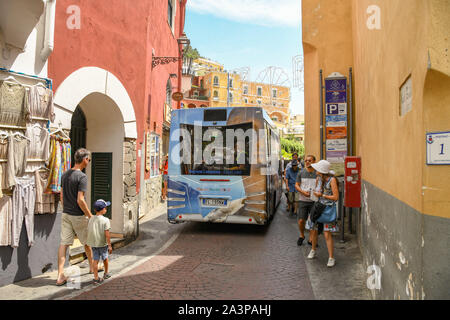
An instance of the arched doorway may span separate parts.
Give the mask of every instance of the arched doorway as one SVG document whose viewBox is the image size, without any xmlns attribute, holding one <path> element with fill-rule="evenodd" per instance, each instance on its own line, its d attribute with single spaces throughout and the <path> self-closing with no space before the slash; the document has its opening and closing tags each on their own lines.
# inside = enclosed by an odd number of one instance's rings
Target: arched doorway
<svg viewBox="0 0 450 320">
<path fill-rule="evenodd" d="M 110 97 L 100 93 L 90 93 L 79 103 L 79 107 L 84 115 L 86 120 L 86 138 L 85 147 L 92 152 L 91 164 L 86 169 L 89 183 L 88 192 L 86 196 L 87 201 L 92 207 L 94 202 L 99 199 L 107 201 L 111 201 L 111 206 L 108 207 L 106 217 L 111 218 L 116 218 L 123 214 L 122 209 L 122 201 L 118 202 L 123 195 L 123 182 L 124 154 L 124 149 L 123 145 L 124 137 L 124 131 L 123 118 L 117 105 Z M 113 225 L 117 220 L 113 219 Z M 104 113 L 107 109 L 107 115 Z"/>
<path fill-rule="evenodd" d="M 95 67 L 84 67 L 70 74 L 57 88 L 54 96 L 55 114 L 55 120 L 50 126 L 54 128 L 61 127 L 70 131 L 75 143 L 72 148 L 75 152 L 77 147 L 85 147 L 92 152 L 92 163 L 85 169 L 88 177 L 88 190 L 86 194 L 86 199 L 89 206 L 99 198 L 112 201 L 111 212 L 111 232 L 127 235 L 136 232 L 135 228 L 138 214 L 137 181 L 140 177 L 137 173 L 137 129 L 135 112 L 131 99 L 126 89 L 119 79 L 106 70 Z"/>
</svg>

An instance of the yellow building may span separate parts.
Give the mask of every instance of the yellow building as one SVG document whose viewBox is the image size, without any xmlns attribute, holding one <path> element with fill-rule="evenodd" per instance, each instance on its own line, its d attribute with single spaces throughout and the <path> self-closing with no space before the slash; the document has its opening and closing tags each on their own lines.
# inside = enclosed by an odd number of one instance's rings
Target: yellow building
<svg viewBox="0 0 450 320">
<path fill-rule="evenodd" d="M 283 132 L 284 137 L 285 136 L 292 136 L 299 141 L 303 143 L 304 139 L 304 115 L 297 114 L 295 115 L 291 115 L 290 117 L 289 124 L 285 129 Z"/>
<path fill-rule="evenodd" d="M 193 63 L 193 68 L 196 72 L 197 77 L 198 76 L 203 76 L 209 72 L 213 71 L 217 71 L 222 72 L 224 68 L 223 65 L 207 58 L 200 57 L 200 58 L 194 60 Z"/>
<path fill-rule="evenodd" d="M 232 107 L 237 106 L 241 106 L 241 80 L 239 75 L 234 73 L 230 73 L 218 71 L 212 71 L 205 74 L 204 79 L 205 87 L 207 90 L 210 103 L 210 107 L 222 107 L 227 106 Z"/>
<path fill-rule="evenodd" d="M 247 82 L 242 82 L 242 86 L 241 90 L 242 94 L 242 106 L 256 106 L 263 107 L 274 122 L 275 125 L 281 130 L 287 127 L 289 123 L 290 88 L 289 87 L 273 85 L 263 83 L 251 82 L 245 81 Z"/>
<path fill-rule="evenodd" d="M 350 66 L 354 72 L 353 92 L 354 112 L 352 116 L 354 141 L 352 153 L 362 158 L 362 208 L 356 215 L 356 228 L 365 267 L 374 266 L 380 269 L 380 282 L 370 289 L 374 298 L 393 299 L 450 299 L 450 264 L 450 199 L 449 195 L 450 169 L 449 164 L 439 165 L 428 164 L 430 143 L 425 140 L 429 133 L 450 131 L 450 60 L 448 52 L 450 35 L 450 2 L 446 0 L 412 0 L 406 1 L 378 0 L 311 0 L 302 2 L 302 11 L 305 89 L 305 152 L 320 155 L 320 106 L 319 71 L 326 77 L 336 71 L 348 77 Z"/>
<path fill-rule="evenodd" d="M 210 71 L 204 75 L 204 84 L 206 89 L 210 107 L 221 107 L 225 106 L 234 107 L 238 106 L 257 107 L 263 107 L 272 119 L 277 127 L 281 130 L 287 127 L 289 123 L 290 87 L 272 85 L 247 81 L 243 81 L 238 73 L 232 73 L 216 71 Z"/>
</svg>

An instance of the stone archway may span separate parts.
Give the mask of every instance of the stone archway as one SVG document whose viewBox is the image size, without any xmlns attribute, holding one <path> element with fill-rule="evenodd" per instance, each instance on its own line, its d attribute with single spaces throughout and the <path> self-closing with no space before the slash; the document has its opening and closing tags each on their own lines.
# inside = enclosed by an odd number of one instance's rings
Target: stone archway
<svg viewBox="0 0 450 320">
<path fill-rule="evenodd" d="M 125 87 L 114 75 L 106 70 L 95 67 L 85 67 L 74 72 L 66 78 L 56 90 L 54 99 L 55 107 L 55 120 L 50 127 L 61 127 L 67 130 L 71 130 L 72 116 L 78 105 L 85 115 L 87 131 L 86 138 L 86 148 L 94 154 L 99 161 L 109 161 L 107 166 L 109 180 L 98 180 L 98 165 L 88 166 L 86 173 L 88 177 L 88 190 L 86 197 L 89 206 L 99 193 L 98 183 L 102 183 L 110 188 L 112 219 L 111 226 L 114 233 L 130 234 L 134 231 L 137 219 L 137 213 L 138 201 L 136 193 L 136 146 L 137 132 L 136 119 L 133 105 Z"/>
</svg>

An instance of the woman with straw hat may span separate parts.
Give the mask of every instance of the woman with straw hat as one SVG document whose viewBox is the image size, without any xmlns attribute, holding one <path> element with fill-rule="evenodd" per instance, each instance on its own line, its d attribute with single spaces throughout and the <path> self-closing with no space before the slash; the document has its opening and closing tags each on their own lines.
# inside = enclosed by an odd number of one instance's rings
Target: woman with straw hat
<svg viewBox="0 0 450 320">
<path fill-rule="evenodd" d="M 335 202 L 338 200 L 339 196 L 337 179 L 333 175 L 330 169 L 331 164 L 325 160 L 320 160 L 320 161 L 311 165 L 316 171 L 318 176 L 317 179 L 317 187 L 314 193 L 319 199 L 318 201 L 325 205 L 335 205 Z M 331 232 L 337 232 L 337 227 L 336 222 L 331 222 L 329 223 L 324 223 L 323 226 L 324 235 L 326 240 L 329 256 L 327 266 L 332 268 L 335 264 L 334 253 L 334 244 Z M 312 259 L 315 257 L 317 242 L 319 223 L 312 223 L 310 219 L 307 222 L 306 228 L 310 230 L 310 235 L 312 239 L 312 249 L 308 256 L 308 259 Z"/>
</svg>

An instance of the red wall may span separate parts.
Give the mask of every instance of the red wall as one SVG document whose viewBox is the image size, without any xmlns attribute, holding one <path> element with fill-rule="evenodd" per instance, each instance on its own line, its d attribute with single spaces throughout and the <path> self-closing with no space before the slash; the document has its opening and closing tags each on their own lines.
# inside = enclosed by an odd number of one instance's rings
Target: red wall
<svg viewBox="0 0 450 320">
<path fill-rule="evenodd" d="M 170 73 L 176 73 L 178 77 L 172 79 L 173 91 L 178 91 L 179 81 L 181 77 L 181 63 L 172 63 L 165 65 L 159 65 L 152 70 L 152 48 L 157 56 L 178 56 L 178 47 L 177 40 L 180 36 L 184 27 L 184 17 L 186 0 L 181 3 L 177 0 L 175 23 L 175 36 L 171 31 L 167 21 L 168 1 L 164 0 L 59 0 L 56 4 L 55 44 L 54 50 L 49 60 L 49 77 L 53 79 L 53 88 L 55 92 L 64 79 L 77 70 L 83 67 L 94 66 L 107 70 L 116 76 L 126 88 L 134 107 L 137 123 L 137 148 L 140 149 L 144 131 L 154 131 L 153 123 L 156 122 L 156 133 L 162 135 L 163 108 L 166 95 L 166 85 Z M 67 8 L 72 5 L 80 7 L 81 25 L 80 29 L 68 29 L 67 22 L 72 13 L 66 13 Z M 137 161 L 137 170 L 136 185 L 139 189 L 140 161 Z M 150 110 L 150 123 L 147 122 L 149 108 Z M 145 155 L 145 146 L 143 145 L 142 157 Z M 171 107 L 176 108 L 176 103 Z"/>
</svg>

